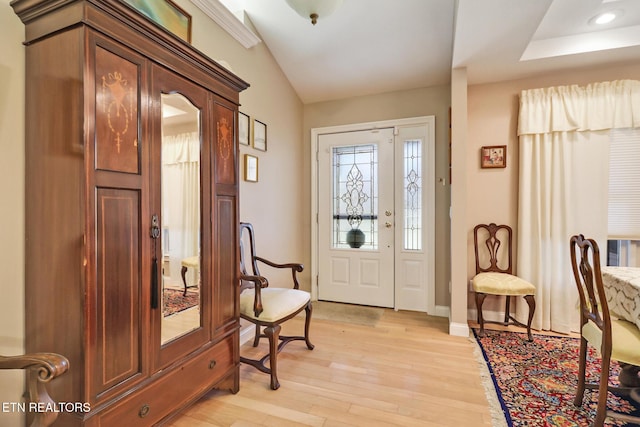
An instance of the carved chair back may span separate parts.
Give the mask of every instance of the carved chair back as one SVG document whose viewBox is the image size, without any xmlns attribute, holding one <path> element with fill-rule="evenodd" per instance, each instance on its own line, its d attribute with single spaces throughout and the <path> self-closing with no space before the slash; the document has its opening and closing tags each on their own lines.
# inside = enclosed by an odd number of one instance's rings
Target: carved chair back
<svg viewBox="0 0 640 427">
<path fill-rule="evenodd" d="M 597 243 L 592 239 L 587 239 L 581 234 L 570 238 L 570 254 L 573 273 L 579 294 L 580 302 L 581 326 L 591 320 L 603 333 L 603 347 L 611 349 L 612 342 L 611 331 L 611 320 L 602 280 L 599 250 Z"/>
<path fill-rule="evenodd" d="M 240 222 L 240 239 L 239 243 L 240 257 L 240 271 L 242 276 L 260 276 L 260 272 L 258 266 L 256 256 L 254 230 L 252 224 Z M 241 280 L 240 289 L 241 292 L 248 288 L 253 288 L 254 282 L 245 280 Z"/>
<path fill-rule="evenodd" d="M 509 274 L 513 274 L 512 263 L 512 227 L 505 225 L 492 224 L 480 224 L 474 227 L 474 243 L 476 270 L 476 274 L 484 272 L 496 272 Z"/>
</svg>

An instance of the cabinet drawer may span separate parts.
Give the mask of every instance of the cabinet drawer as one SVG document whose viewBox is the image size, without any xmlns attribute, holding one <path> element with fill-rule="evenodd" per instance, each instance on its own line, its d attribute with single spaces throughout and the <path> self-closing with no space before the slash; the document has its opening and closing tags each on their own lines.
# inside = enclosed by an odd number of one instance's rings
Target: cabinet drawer
<svg viewBox="0 0 640 427">
<path fill-rule="evenodd" d="M 230 335 L 225 339 L 206 351 L 191 358 L 186 358 L 184 363 L 159 377 L 154 382 L 133 394 L 104 413 L 99 415 L 100 419 L 99 426 L 104 427 L 118 426 L 137 427 L 148 427 L 156 423 L 172 413 L 193 398 L 204 393 L 227 374 L 233 365 L 234 343 L 234 335 Z"/>
</svg>

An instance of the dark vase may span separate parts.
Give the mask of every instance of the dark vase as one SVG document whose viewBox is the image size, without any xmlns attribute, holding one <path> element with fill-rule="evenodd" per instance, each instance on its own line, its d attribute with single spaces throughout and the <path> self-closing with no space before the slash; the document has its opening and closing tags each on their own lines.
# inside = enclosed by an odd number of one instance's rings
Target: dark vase
<svg viewBox="0 0 640 427">
<path fill-rule="evenodd" d="M 365 233 L 358 229 L 352 229 L 347 232 L 346 240 L 351 248 L 359 248 L 364 244 L 365 240 Z"/>
</svg>

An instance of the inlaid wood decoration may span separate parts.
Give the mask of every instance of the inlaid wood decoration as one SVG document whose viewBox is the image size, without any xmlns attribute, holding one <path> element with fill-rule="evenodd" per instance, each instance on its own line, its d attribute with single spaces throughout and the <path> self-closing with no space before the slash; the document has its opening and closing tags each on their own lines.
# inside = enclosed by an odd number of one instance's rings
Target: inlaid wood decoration
<svg viewBox="0 0 640 427">
<path fill-rule="evenodd" d="M 217 118 L 216 129 L 217 129 L 216 154 L 216 169 L 215 174 L 217 183 L 230 184 L 235 184 L 235 149 L 234 126 L 234 111 L 221 105 L 217 104 L 215 113 Z"/>
<path fill-rule="evenodd" d="M 138 65 L 100 47 L 96 47 L 96 118 L 95 123 L 96 139 L 96 165 L 98 169 L 132 173 L 139 173 L 138 126 L 139 85 L 138 78 Z"/>
</svg>

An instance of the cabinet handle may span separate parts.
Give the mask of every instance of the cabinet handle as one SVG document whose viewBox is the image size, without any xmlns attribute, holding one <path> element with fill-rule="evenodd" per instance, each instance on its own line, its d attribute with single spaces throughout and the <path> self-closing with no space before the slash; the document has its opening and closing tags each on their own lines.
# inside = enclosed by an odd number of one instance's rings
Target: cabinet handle
<svg viewBox="0 0 640 427">
<path fill-rule="evenodd" d="M 144 404 L 140 409 L 138 414 L 140 418 L 143 418 L 147 416 L 150 411 L 150 408 L 148 404 Z"/>
<path fill-rule="evenodd" d="M 211 360 L 209 364 L 209 369 L 214 369 L 215 365 L 216 367 L 216 362 L 215 360 Z"/>
</svg>

